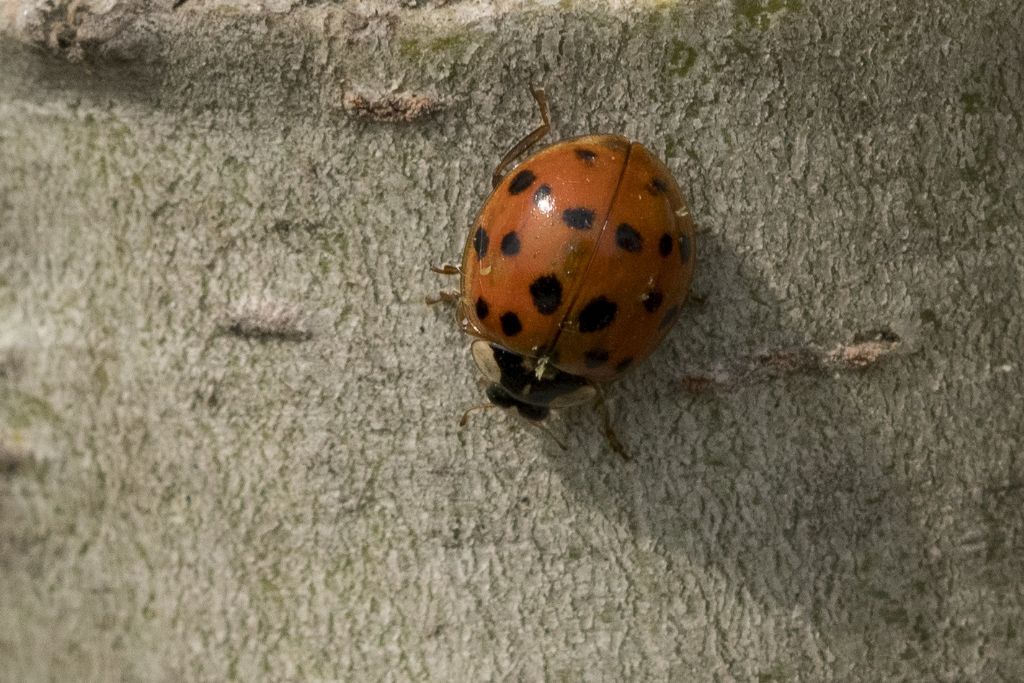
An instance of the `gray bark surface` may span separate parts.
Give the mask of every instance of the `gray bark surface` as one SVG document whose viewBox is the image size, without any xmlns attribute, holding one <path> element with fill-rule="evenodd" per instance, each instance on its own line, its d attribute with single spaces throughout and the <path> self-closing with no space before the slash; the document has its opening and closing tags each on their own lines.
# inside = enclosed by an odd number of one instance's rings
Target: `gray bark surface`
<svg viewBox="0 0 1024 683">
<path fill-rule="evenodd" d="M 3 0 L 0 12 L 0 680 L 1020 680 L 1024 673 L 1024 463 L 1020 458 L 1024 287 L 1024 10 L 1013 0 L 914 3 L 765 0 L 588 3 L 186 2 Z M 447 283 L 427 266 L 457 259 L 497 158 L 537 121 L 527 85 L 547 86 L 557 138 L 592 132 L 621 132 L 654 148 L 677 174 L 700 228 L 695 301 L 658 352 L 610 390 L 612 413 L 634 462 L 616 459 L 591 408 L 566 411 L 550 423 L 570 452 L 508 415 L 488 410 L 460 430 L 458 416 L 483 397 L 451 310 L 423 302 Z"/>
</svg>

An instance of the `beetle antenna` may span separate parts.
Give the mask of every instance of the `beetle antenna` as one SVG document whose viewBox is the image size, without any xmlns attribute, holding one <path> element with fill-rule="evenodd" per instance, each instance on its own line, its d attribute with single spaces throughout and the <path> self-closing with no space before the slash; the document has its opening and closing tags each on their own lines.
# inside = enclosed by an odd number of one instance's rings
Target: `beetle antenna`
<svg viewBox="0 0 1024 683">
<path fill-rule="evenodd" d="M 460 427 L 465 427 L 468 422 L 470 414 L 476 411 L 480 411 L 499 407 L 500 406 L 490 403 L 483 403 L 471 407 L 464 412 L 459 422 Z"/>
</svg>

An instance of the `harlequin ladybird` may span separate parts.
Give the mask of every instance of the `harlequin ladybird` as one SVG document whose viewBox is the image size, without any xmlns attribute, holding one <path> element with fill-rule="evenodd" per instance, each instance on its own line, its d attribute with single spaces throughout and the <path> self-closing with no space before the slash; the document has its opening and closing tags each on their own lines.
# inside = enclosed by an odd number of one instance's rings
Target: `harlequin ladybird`
<svg viewBox="0 0 1024 683">
<path fill-rule="evenodd" d="M 665 165 L 641 144 L 617 135 L 591 135 L 562 141 L 540 150 L 503 174 L 510 163 L 549 132 L 550 124 L 544 90 L 533 90 L 544 123 L 514 146 L 497 165 L 492 178 L 493 190 L 469 231 L 460 270 L 452 267 L 439 272 L 460 273 L 459 317 L 464 330 L 479 339 L 472 344 L 473 359 L 489 383 L 486 396 L 494 405 L 515 409 L 528 420 L 542 421 L 551 410 L 599 398 L 598 385 L 613 380 L 651 354 L 675 321 L 689 290 L 695 266 L 695 229 L 680 189 Z"/>
</svg>

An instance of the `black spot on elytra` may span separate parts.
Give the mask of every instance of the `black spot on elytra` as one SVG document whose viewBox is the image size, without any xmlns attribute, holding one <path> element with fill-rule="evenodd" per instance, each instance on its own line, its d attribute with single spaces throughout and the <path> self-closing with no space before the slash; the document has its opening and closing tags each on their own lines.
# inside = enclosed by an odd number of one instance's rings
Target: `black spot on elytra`
<svg viewBox="0 0 1024 683">
<path fill-rule="evenodd" d="M 475 311 L 478 319 L 481 320 L 485 319 L 489 313 L 489 305 L 482 297 L 478 297 L 475 303 Z"/>
<path fill-rule="evenodd" d="M 512 337 L 518 334 L 522 329 L 522 324 L 518 316 L 513 312 L 507 312 L 500 316 L 500 322 L 503 333 L 508 337 Z"/>
<path fill-rule="evenodd" d="M 635 253 L 641 251 L 643 242 L 641 234 L 637 230 L 627 223 L 621 223 L 616 230 L 616 244 L 625 251 Z"/>
<path fill-rule="evenodd" d="M 595 348 L 589 350 L 584 353 L 584 364 L 589 368 L 595 368 L 599 367 L 607 362 L 610 355 L 607 350 L 599 348 Z"/>
<path fill-rule="evenodd" d="M 671 235 L 667 232 L 663 234 L 659 240 L 659 253 L 662 257 L 666 257 L 671 254 L 673 247 L 673 241 Z"/>
<path fill-rule="evenodd" d="M 668 186 L 666 182 L 660 178 L 654 177 L 647 186 L 648 191 L 653 195 L 658 195 L 665 194 L 668 190 Z"/>
<path fill-rule="evenodd" d="M 615 319 L 617 312 L 617 304 L 602 296 L 598 296 L 587 303 L 579 314 L 579 331 L 583 333 L 596 332 L 609 326 Z"/>
<path fill-rule="evenodd" d="M 659 330 L 662 330 L 672 325 L 678 316 L 681 309 L 680 304 L 675 304 L 666 311 L 659 325 Z"/>
<path fill-rule="evenodd" d="M 541 314 L 548 315 L 553 313 L 560 307 L 563 292 L 561 283 L 556 275 L 544 275 L 534 280 L 529 287 L 530 293 L 536 308 Z"/>
<path fill-rule="evenodd" d="M 627 357 L 616 364 L 615 369 L 617 372 L 621 372 L 628 368 L 632 363 L 634 358 Z"/>
<path fill-rule="evenodd" d="M 501 252 L 506 256 L 513 256 L 519 253 L 521 245 L 517 233 L 513 231 L 505 235 L 502 239 L 500 245 Z"/>
<path fill-rule="evenodd" d="M 576 156 L 588 165 L 594 165 L 597 157 L 596 153 L 588 149 L 582 148 L 577 148 L 575 151 Z"/>
<path fill-rule="evenodd" d="M 580 230 L 587 230 L 592 227 L 594 216 L 594 211 L 584 208 L 573 208 L 567 209 L 563 212 L 563 220 L 569 227 Z"/>
<path fill-rule="evenodd" d="M 535 192 L 533 196 L 533 201 L 535 205 L 539 206 L 548 200 L 551 194 L 551 188 L 547 185 L 543 183 Z"/>
<path fill-rule="evenodd" d="M 536 179 L 535 174 L 529 170 L 523 170 L 515 175 L 509 185 L 508 190 L 510 195 L 516 195 L 527 189 Z"/>
<path fill-rule="evenodd" d="M 688 263 L 690 256 L 690 242 L 688 234 L 680 234 L 679 239 L 680 255 L 681 261 L 684 265 Z"/>
<path fill-rule="evenodd" d="M 489 243 L 489 236 L 483 227 L 479 226 L 474 234 L 473 245 L 479 259 L 481 259 L 486 255 Z"/>
<path fill-rule="evenodd" d="M 653 290 L 646 293 L 642 298 L 644 308 L 650 313 L 655 313 L 661 305 L 663 301 L 663 294 L 659 291 Z"/>
</svg>

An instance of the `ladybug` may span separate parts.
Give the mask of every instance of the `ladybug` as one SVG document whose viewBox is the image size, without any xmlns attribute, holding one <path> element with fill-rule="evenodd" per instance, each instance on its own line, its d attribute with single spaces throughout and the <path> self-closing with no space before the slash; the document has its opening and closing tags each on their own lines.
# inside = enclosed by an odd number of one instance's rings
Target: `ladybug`
<svg viewBox="0 0 1024 683">
<path fill-rule="evenodd" d="M 606 432 L 616 450 L 625 455 L 611 429 L 599 386 L 615 380 L 652 353 L 676 320 L 689 291 L 695 264 L 695 227 L 679 187 L 666 166 L 644 146 L 618 135 L 590 135 L 562 141 L 541 149 L 504 173 L 510 164 L 551 130 L 545 91 L 536 87 L 533 91 L 543 123 L 509 150 L 493 172 L 491 193 L 469 231 L 460 269 L 449 265 L 434 271 L 461 275 L 461 288 L 457 296 L 459 324 L 476 339 L 471 346 L 472 357 L 488 383 L 485 395 L 493 405 L 517 410 L 525 419 L 538 423 L 556 409 L 596 400 L 604 411 Z"/>
</svg>

